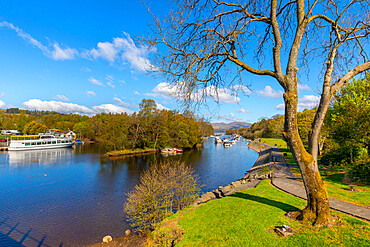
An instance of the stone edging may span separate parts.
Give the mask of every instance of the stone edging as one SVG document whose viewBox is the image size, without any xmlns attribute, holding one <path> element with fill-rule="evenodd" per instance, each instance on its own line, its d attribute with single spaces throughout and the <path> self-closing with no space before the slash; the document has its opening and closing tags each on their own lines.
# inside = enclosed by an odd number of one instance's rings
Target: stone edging
<svg viewBox="0 0 370 247">
<path fill-rule="evenodd" d="M 266 179 L 271 178 L 272 165 L 271 158 L 272 160 L 270 147 L 265 146 L 265 148 L 260 150 L 255 147 L 256 143 L 251 143 L 247 146 L 255 151 L 259 153 L 259 157 L 251 169 L 247 171 L 244 177 L 233 182 L 225 186 L 221 186 L 218 188 L 210 192 L 207 192 L 198 197 L 192 205 L 196 205 L 207 202 L 207 201 L 227 196 L 237 191 L 250 188 L 255 188 L 262 180 Z M 265 167 L 269 167 L 270 173 L 260 174 L 260 171 Z M 269 158 L 268 163 L 264 163 L 267 158 Z M 262 144 L 257 143 L 261 146 Z"/>
</svg>

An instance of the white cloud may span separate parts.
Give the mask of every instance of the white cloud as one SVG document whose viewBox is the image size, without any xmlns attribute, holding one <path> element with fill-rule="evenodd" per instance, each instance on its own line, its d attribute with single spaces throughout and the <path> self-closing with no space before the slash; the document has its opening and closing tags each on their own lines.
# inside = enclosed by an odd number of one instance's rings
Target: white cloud
<svg viewBox="0 0 370 247">
<path fill-rule="evenodd" d="M 306 109 L 311 109 L 317 106 L 318 106 L 319 102 L 320 102 L 320 98 L 319 96 L 311 95 L 304 95 L 303 98 L 299 98 L 298 100 L 298 104 L 297 108 L 299 112 L 300 111 Z M 280 104 L 275 107 L 276 110 L 285 110 L 285 106 L 284 104 Z"/>
<path fill-rule="evenodd" d="M 249 111 L 243 108 L 242 108 L 236 112 L 240 113 L 244 113 L 245 114 L 249 113 Z"/>
<path fill-rule="evenodd" d="M 111 43 L 107 42 L 99 42 L 97 45 L 97 49 L 93 48 L 90 52 L 92 56 L 96 59 L 100 57 L 107 60 L 111 62 L 114 62 L 118 52 L 118 49 L 116 49 L 115 45 Z"/>
<path fill-rule="evenodd" d="M 123 80 L 119 80 L 119 82 L 123 83 L 121 84 L 125 84 L 127 83 Z"/>
<path fill-rule="evenodd" d="M 312 89 L 306 84 L 298 84 L 297 86 L 299 91 L 300 89 L 302 91 L 303 90 L 312 91 Z"/>
<path fill-rule="evenodd" d="M 100 42 L 97 44 L 97 48 L 94 48 L 87 52 L 95 59 L 102 58 L 112 63 L 114 62 L 129 63 L 131 66 L 133 68 L 140 71 L 147 71 L 152 70 L 155 68 L 146 57 L 150 51 L 145 47 L 137 47 L 133 40 L 128 33 L 123 32 L 124 37 L 119 37 L 113 38 L 113 42 Z"/>
<path fill-rule="evenodd" d="M 168 110 L 170 109 L 158 103 L 156 103 L 158 111 L 159 110 Z"/>
<path fill-rule="evenodd" d="M 228 114 L 230 115 L 219 115 L 215 117 L 215 119 L 229 122 L 240 121 L 242 121 L 242 119 L 237 117 L 234 117 L 236 116 L 232 113 Z"/>
<path fill-rule="evenodd" d="M 65 48 L 61 48 L 59 44 L 55 42 L 52 47 L 49 47 L 45 46 L 39 41 L 34 38 L 29 34 L 25 32 L 21 29 L 15 26 L 11 23 L 4 21 L 0 23 L 0 27 L 5 27 L 10 29 L 11 30 L 15 31 L 18 36 L 27 42 L 38 48 L 42 51 L 44 55 L 51 58 L 55 60 L 65 60 L 74 59 L 77 54 L 78 56 L 78 50 L 67 47 Z"/>
<path fill-rule="evenodd" d="M 217 101 L 224 103 L 236 103 L 240 102 L 240 98 L 234 95 L 232 89 L 222 88 L 217 88 L 214 86 L 210 86 L 204 89 L 200 89 L 196 92 L 192 94 L 191 98 L 194 100 L 200 100 L 204 97 L 208 97 L 212 98 Z M 175 99 L 182 98 L 182 92 L 180 82 L 177 86 L 166 82 L 162 82 L 157 85 L 152 91 L 154 93 L 149 93 L 145 95 L 156 97 L 160 96 L 166 98 L 173 98 Z"/>
<path fill-rule="evenodd" d="M 0 101 L 0 107 L 1 109 L 6 108 L 6 106 L 5 101 L 4 103 L 1 99 Z"/>
<path fill-rule="evenodd" d="M 5 97 L 6 94 L 3 92 L 1 92 L 0 95 L 1 98 Z"/>
<path fill-rule="evenodd" d="M 266 86 L 263 90 L 259 91 L 257 91 L 260 96 L 265 97 L 271 97 L 278 98 L 283 96 L 283 92 L 279 90 L 280 91 L 276 91 L 269 86 Z"/>
<path fill-rule="evenodd" d="M 58 95 L 57 94 L 56 99 L 58 99 L 62 101 L 69 101 L 69 100 L 66 96 L 62 95 Z"/>
<path fill-rule="evenodd" d="M 5 27 L 16 32 L 18 36 L 27 42 L 40 49 L 44 55 L 55 60 L 67 60 L 74 59 L 77 57 L 88 59 L 95 59 L 102 58 L 112 63 L 119 63 L 123 65 L 129 63 L 134 70 L 145 71 L 154 70 L 155 68 L 150 62 L 147 57 L 149 52 L 155 51 L 154 50 L 150 50 L 146 47 L 137 47 L 133 40 L 128 33 L 123 32 L 123 37 L 114 37 L 112 42 L 98 42 L 97 47 L 89 50 L 81 49 L 85 51 L 80 52 L 76 49 L 68 47 L 62 48 L 58 42 L 54 42 L 50 47 L 44 45 L 39 41 L 21 29 L 8 22 L 4 21 L 0 23 L 0 27 Z"/>
<path fill-rule="evenodd" d="M 48 48 L 44 46 L 37 40 L 32 37 L 32 36 L 25 32 L 21 29 L 15 26 L 11 23 L 9 23 L 5 21 L 4 21 L 0 23 L 0 27 L 6 27 L 16 32 L 19 37 L 35 46 L 41 50 L 45 53 L 49 52 L 48 51 Z"/>
<path fill-rule="evenodd" d="M 113 88 L 115 88 L 115 85 L 113 83 L 114 77 L 112 75 L 108 75 L 106 76 L 107 84 L 107 85 Z"/>
<path fill-rule="evenodd" d="M 318 106 L 319 102 L 320 102 L 320 98 L 319 96 L 311 95 L 304 95 L 302 99 L 301 97 L 298 101 L 298 110 L 311 109 L 317 106 Z"/>
<path fill-rule="evenodd" d="M 129 107 L 132 105 L 129 103 L 127 103 L 123 101 L 119 98 L 117 97 L 113 97 L 114 103 L 121 106 L 125 107 Z"/>
<path fill-rule="evenodd" d="M 165 98 L 176 98 L 178 94 L 179 91 L 177 87 L 169 83 L 163 82 L 161 82 L 152 90 L 154 94 L 151 95 L 160 95 Z"/>
<path fill-rule="evenodd" d="M 26 109 L 32 110 L 47 111 L 53 111 L 63 113 L 71 113 L 84 115 L 84 114 L 88 115 L 92 115 L 102 113 L 102 112 L 107 113 L 125 113 L 125 112 L 132 115 L 133 111 L 127 109 L 116 105 L 108 104 L 104 104 L 90 108 L 80 105 L 72 103 L 67 103 L 59 101 L 43 101 L 39 99 L 32 99 L 23 103 Z"/>
<path fill-rule="evenodd" d="M 137 91 L 135 91 L 134 94 L 136 95 L 140 95 L 142 94 Z"/>
<path fill-rule="evenodd" d="M 280 104 L 276 106 L 275 109 L 278 110 L 285 110 L 285 104 Z"/>
<path fill-rule="evenodd" d="M 236 85 L 231 88 L 236 91 L 240 91 L 247 95 L 249 95 L 253 93 L 247 86 L 243 85 L 239 84 L 241 85 Z"/>
<path fill-rule="evenodd" d="M 111 75 L 107 75 L 106 78 L 106 80 L 111 81 L 115 80 L 113 79 L 115 78 Z"/>
<path fill-rule="evenodd" d="M 203 93 L 206 93 L 207 96 L 212 98 L 216 101 L 218 101 L 224 103 L 236 103 L 240 102 L 240 98 L 234 95 L 233 94 L 232 90 L 225 88 L 217 88 L 214 86 L 210 86 L 203 90 Z M 202 90 L 199 90 L 198 93 L 197 97 L 201 96 L 202 98 Z"/>
<path fill-rule="evenodd" d="M 30 110 L 47 111 L 54 111 L 63 113 L 67 113 L 88 114 L 92 114 L 95 112 L 94 111 L 84 106 L 78 105 L 79 104 L 68 103 L 57 101 L 43 101 L 39 99 L 32 99 L 23 103 L 23 104 L 26 108 Z"/>
<path fill-rule="evenodd" d="M 86 72 L 91 72 L 91 69 L 87 67 L 83 67 L 82 66 L 81 71 Z"/>
<path fill-rule="evenodd" d="M 96 106 L 92 107 L 96 114 L 97 113 L 103 113 L 101 112 L 108 113 L 124 113 L 131 114 L 134 112 L 130 110 L 116 105 L 110 104 L 102 104 L 104 105 Z"/>
<path fill-rule="evenodd" d="M 92 77 L 91 77 L 87 80 L 93 84 L 101 86 L 104 86 L 103 83 Z"/>
<path fill-rule="evenodd" d="M 60 47 L 58 43 L 54 43 L 53 48 L 54 46 L 54 50 L 52 51 L 51 52 L 51 57 L 55 60 L 69 60 L 74 59 L 75 55 L 79 53 L 78 52 L 76 49 L 73 49 L 68 47 L 64 48 L 64 49 Z"/>
<path fill-rule="evenodd" d="M 96 93 L 93 91 L 88 91 L 86 92 L 87 96 L 96 96 Z"/>
</svg>

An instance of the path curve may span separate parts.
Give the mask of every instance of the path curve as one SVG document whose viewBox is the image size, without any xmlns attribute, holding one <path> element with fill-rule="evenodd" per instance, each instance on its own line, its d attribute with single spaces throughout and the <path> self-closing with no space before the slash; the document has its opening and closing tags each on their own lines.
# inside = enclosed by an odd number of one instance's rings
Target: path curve
<svg viewBox="0 0 370 247">
<path fill-rule="evenodd" d="M 272 158 L 275 162 L 273 176 L 272 180 L 272 184 L 277 188 L 293 195 L 307 200 L 307 197 L 303 182 L 296 180 L 293 175 L 284 158 L 282 153 L 278 147 L 270 146 L 271 150 Z M 331 209 L 345 213 L 365 220 L 370 221 L 370 209 L 350 203 L 332 198 L 329 198 L 330 204 Z M 264 144 L 268 147 L 269 145 Z"/>
</svg>

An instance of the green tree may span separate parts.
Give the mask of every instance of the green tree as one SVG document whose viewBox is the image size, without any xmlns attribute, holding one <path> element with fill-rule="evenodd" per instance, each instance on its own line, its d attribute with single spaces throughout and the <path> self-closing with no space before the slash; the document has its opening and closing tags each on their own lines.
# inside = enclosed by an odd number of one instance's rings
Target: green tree
<svg viewBox="0 0 370 247">
<path fill-rule="evenodd" d="M 345 85 L 335 97 L 335 100 L 332 108 L 329 113 L 328 121 L 330 131 L 333 139 L 342 146 L 354 147 L 359 145 L 367 150 L 367 153 L 370 154 L 370 73 L 367 73 L 365 78 L 355 79 Z"/>
<path fill-rule="evenodd" d="M 24 132 L 28 134 L 35 135 L 39 133 L 44 133 L 48 131 L 48 130 L 47 126 L 43 124 L 36 121 L 32 121 L 25 126 L 24 131 Z"/>
<path fill-rule="evenodd" d="M 21 112 L 18 117 L 17 120 L 17 128 L 19 131 L 23 131 L 26 124 L 27 124 L 28 120 L 27 115 L 22 112 Z"/>
<path fill-rule="evenodd" d="M 235 90 L 243 87 L 242 74 L 246 72 L 256 75 L 272 77 L 284 91 L 285 114 L 284 129 L 284 136 L 300 169 L 307 196 L 307 206 L 303 211 L 294 213 L 294 217 L 320 225 L 331 224 L 329 198 L 318 169 L 317 160 L 320 134 L 331 99 L 347 81 L 370 68 L 370 62 L 366 53 L 367 44 L 370 31 L 370 7 L 368 0 L 346 1 L 311 1 L 299 0 L 293 1 L 271 0 L 218 1 L 198 0 L 181 0 L 172 2 L 174 10 L 170 12 L 166 19 L 158 20 L 153 13 L 155 27 L 151 36 L 146 40 L 148 45 L 162 47 L 154 54 L 155 72 L 160 73 L 177 89 L 177 95 L 188 102 L 194 99 L 204 102 L 209 94 L 217 98 L 212 92 L 218 89 L 222 91 L 225 86 Z M 297 120 L 299 71 L 311 72 L 308 67 L 309 59 L 314 59 L 315 65 L 321 66 L 324 74 L 319 104 L 308 137 L 308 151 L 304 146 L 298 130 Z"/>
</svg>

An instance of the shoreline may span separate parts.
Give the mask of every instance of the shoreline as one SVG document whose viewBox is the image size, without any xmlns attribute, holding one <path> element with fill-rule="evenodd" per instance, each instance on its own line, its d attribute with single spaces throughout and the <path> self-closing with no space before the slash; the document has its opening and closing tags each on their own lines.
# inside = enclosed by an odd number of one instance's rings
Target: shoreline
<svg viewBox="0 0 370 247">
<path fill-rule="evenodd" d="M 269 147 L 257 142 L 253 142 L 246 145 L 251 149 L 259 154 L 257 159 L 251 169 L 247 170 L 244 177 L 233 182 L 225 186 L 219 186 L 219 188 L 201 195 L 196 200 L 192 205 L 196 205 L 204 203 L 211 200 L 224 197 L 230 195 L 235 192 L 246 189 L 254 188 L 264 179 L 270 178 L 269 173 L 265 174 L 261 174 L 260 172 L 266 165 L 266 159 L 269 165 L 271 157 L 270 153 L 271 151 Z M 130 236 L 124 236 L 113 239 L 113 241 L 107 243 L 99 242 L 88 246 L 94 247 L 107 246 L 113 247 L 120 246 L 130 246 L 133 242 L 142 243 L 146 243 L 146 237 L 143 235 L 133 234 Z M 259 149 L 258 147 L 263 145 L 265 147 L 263 149 Z M 123 155 L 117 155 L 118 157 Z"/>
<path fill-rule="evenodd" d="M 271 150 L 269 146 L 265 145 L 255 141 L 256 142 L 249 143 L 247 146 L 258 153 L 259 156 L 252 167 L 246 171 L 245 176 L 225 186 L 219 186 L 219 188 L 214 190 L 210 192 L 207 192 L 199 196 L 197 200 L 191 205 L 197 205 L 215 199 L 224 197 L 230 195 L 235 192 L 246 189 L 255 188 L 263 179 L 267 179 L 271 178 L 272 165 L 271 160 Z M 263 149 L 261 146 L 263 145 Z"/>
</svg>

